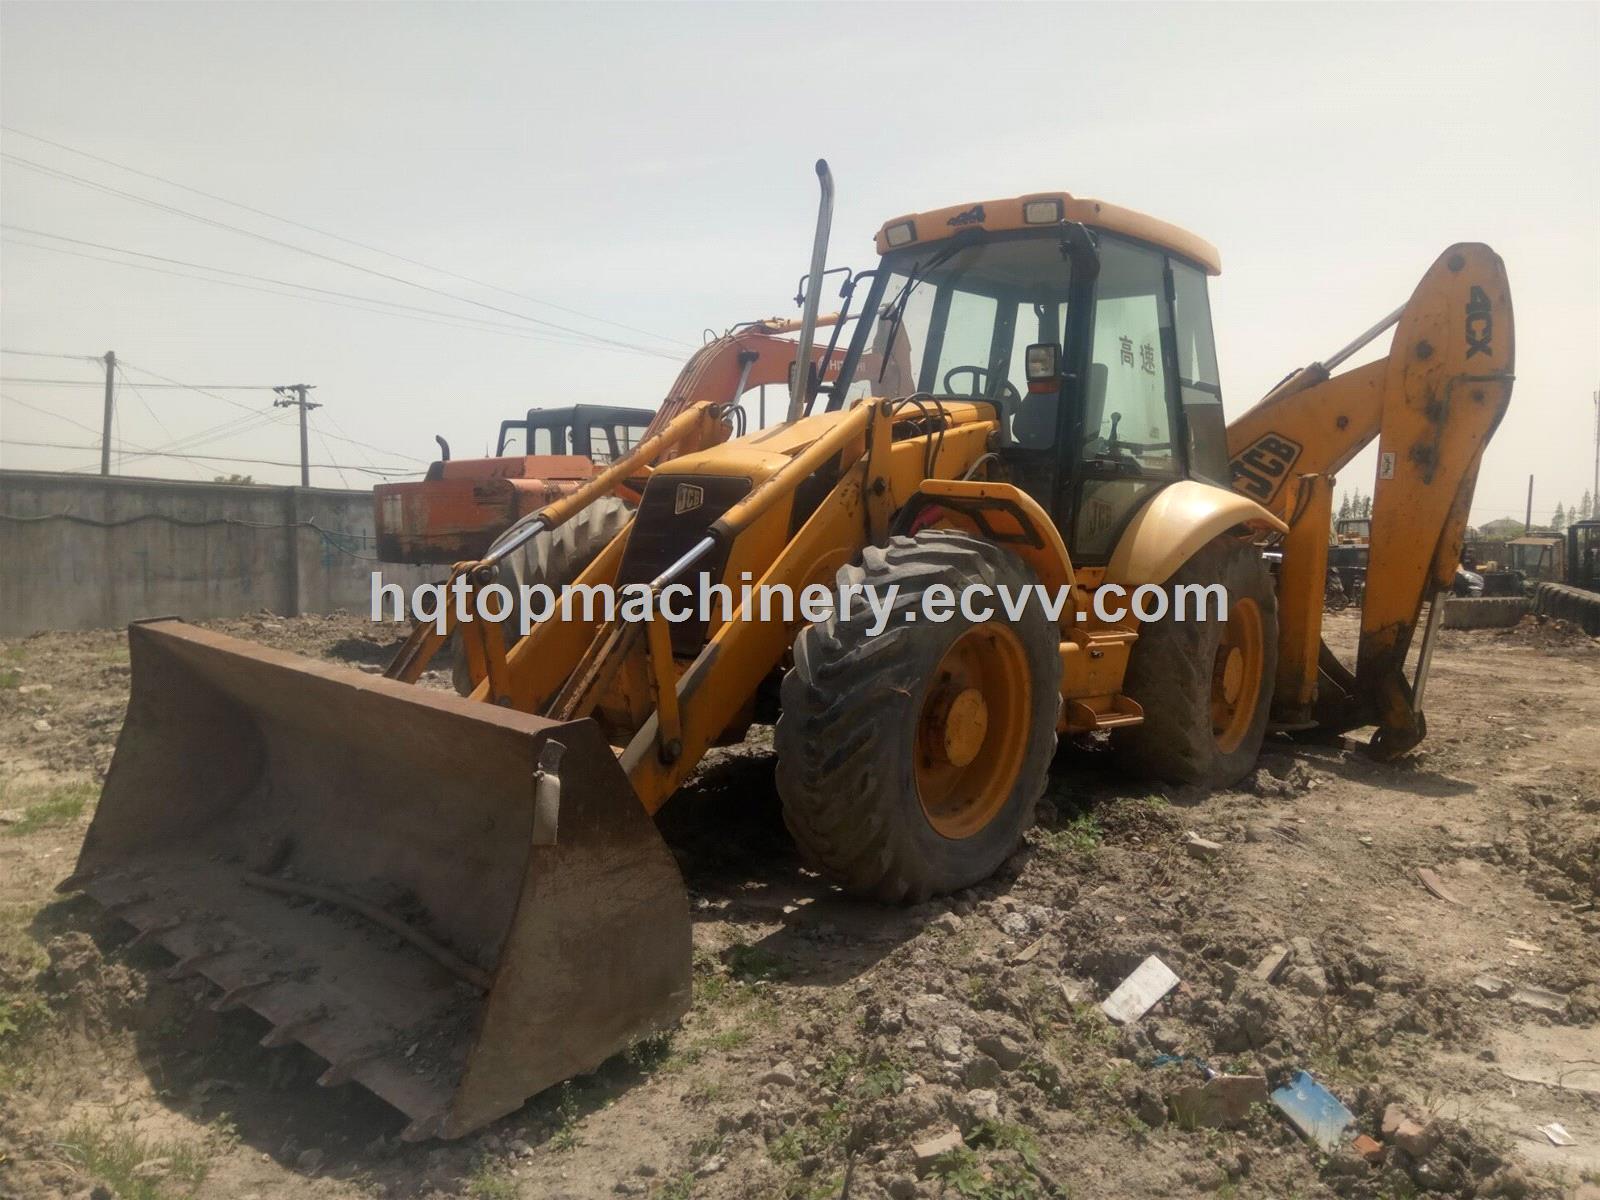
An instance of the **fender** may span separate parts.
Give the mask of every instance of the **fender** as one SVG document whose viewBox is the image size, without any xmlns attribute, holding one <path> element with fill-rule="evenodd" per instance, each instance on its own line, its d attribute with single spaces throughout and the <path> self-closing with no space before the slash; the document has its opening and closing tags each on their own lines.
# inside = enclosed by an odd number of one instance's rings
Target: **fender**
<svg viewBox="0 0 1600 1200">
<path fill-rule="evenodd" d="M 1137 513 L 1121 536 L 1106 569 L 1105 580 L 1130 587 L 1146 584 L 1163 584 L 1206 543 L 1238 525 L 1287 533 L 1288 525 L 1261 505 L 1230 490 L 1193 480 L 1183 480 L 1167 486 Z"/>
<path fill-rule="evenodd" d="M 1007 548 L 1027 564 L 1047 589 L 1073 588 L 1075 581 L 1073 566 L 1058 529 L 1046 511 L 1030 495 L 1011 484 L 995 481 L 925 479 L 900 509 L 892 532 L 904 535 L 932 525 L 972 531 Z"/>
</svg>

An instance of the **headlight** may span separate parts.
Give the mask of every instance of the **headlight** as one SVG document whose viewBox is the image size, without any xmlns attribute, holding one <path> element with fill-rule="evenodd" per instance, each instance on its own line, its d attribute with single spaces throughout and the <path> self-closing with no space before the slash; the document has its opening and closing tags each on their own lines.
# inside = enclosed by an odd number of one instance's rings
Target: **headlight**
<svg viewBox="0 0 1600 1200">
<path fill-rule="evenodd" d="M 1024 205 L 1022 216 L 1026 225 L 1058 224 L 1063 219 L 1064 211 L 1062 201 L 1057 198 L 1026 201 Z"/>
<path fill-rule="evenodd" d="M 909 220 L 885 227 L 885 239 L 888 246 L 892 248 L 903 246 L 916 240 L 916 233 L 914 223 Z"/>
</svg>

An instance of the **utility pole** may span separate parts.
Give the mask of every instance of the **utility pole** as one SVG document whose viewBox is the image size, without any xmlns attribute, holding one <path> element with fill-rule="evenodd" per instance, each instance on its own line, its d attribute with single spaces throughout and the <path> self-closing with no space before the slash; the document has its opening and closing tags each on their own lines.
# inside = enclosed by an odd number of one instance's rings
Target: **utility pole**
<svg viewBox="0 0 1600 1200">
<path fill-rule="evenodd" d="M 309 487 L 308 413 L 310 409 L 321 407 L 318 403 L 308 401 L 307 394 L 315 385 L 300 384 L 274 387 L 279 398 L 274 401 L 274 407 L 298 407 L 301 475 L 301 487 Z"/>
<path fill-rule="evenodd" d="M 114 351 L 109 351 L 104 355 L 105 373 L 104 404 L 100 472 L 101 476 L 109 476 L 110 472 L 111 444 L 114 407 L 114 377 L 116 366 L 116 359 Z"/>
<path fill-rule="evenodd" d="M 1600 389 L 1593 393 L 1595 408 L 1595 454 L 1593 486 L 1591 492 L 1591 502 L 1593 503 L 1595 497 L 1600 497 Z M 1591 517 L 1597 515 L 1591 512 Z"/>
<path fill-rule="evenodd" d="M 1531 517 L 1534 481 L 1534 476 L 1530 473 L 1528 486 L 1527 501 L 1525 520 L 1525 534 L 1531 533 Z"/>
</svg>

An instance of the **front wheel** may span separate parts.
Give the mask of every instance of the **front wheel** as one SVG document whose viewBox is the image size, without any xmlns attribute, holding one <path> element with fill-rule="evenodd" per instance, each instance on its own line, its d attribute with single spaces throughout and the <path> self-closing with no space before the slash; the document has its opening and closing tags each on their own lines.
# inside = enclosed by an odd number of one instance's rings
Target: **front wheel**
<svg viewBox="0 0 1600 1200">
<path fill-rule="evenodd" d="M 1014 849 L 1030 823 L 1053 756 L 1059 710 L 1059 633 L 1038 604 L 1028 604 L 1021 621 L 969 619 L 957 608 L 946 622 L 928 621 L 923 597 L 938 585 L 957 598 L 972 584 L 988 588 L 988 597 L 969 606 L 976 612 L 1004 586 L 1018 594 L 1035 582 L 1032 573 L 1008 552 L 987 541 L 945 530 L 929 530 L 864 550 L 862 564 L 840 568 L 839 587 L 898 588 L 887 625 L 875 636 L 868 633 L 877 619 L 858 591 L 851 609 L 804 629 L 794 643 L 794 665 L 782 682 L 782 714 L 776 729 L 777 781 L 787 825 L 804 853 L 850 892 L 891 902 L 914 902 L 974 884 L 991 875 Z"/>
<path fill-rule="evenodd" d="M 1257 548 L 1226 535 L 1206 544 L 1167 582 L 1169 605 L 1164 618 L 1140 625 L 1124 681 L 1123 692 L 1144 708 L 1144 723 L 1113 732 L 1113 746 L 1127 771 L 1170 783 L 1225 787 L 1240 781 L 1253 768 L 1265 734 L 1271 704 L 1278 650 L 1277 602 L 1272 577 Z M 1218 620 L 1213 606 L 1206 606 L 1203 619 L 1196 619 L 1191 601 L 1187 620 L 1176 620 L 1175 588 L 1184 585 L 1221 585 L 1227 596 L 1226 620 Z"/>
</svg>

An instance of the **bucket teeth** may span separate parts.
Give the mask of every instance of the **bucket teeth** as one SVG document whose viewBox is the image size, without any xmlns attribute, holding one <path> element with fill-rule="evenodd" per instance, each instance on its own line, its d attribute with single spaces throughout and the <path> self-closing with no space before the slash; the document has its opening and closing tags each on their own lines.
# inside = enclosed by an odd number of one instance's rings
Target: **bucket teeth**
<svg viewBox="0 0 1600 1200">
<path fill-rule="evenodd" d="M 375 1045 L 365 1049 L 359 1050 L 333 1063 L 316 1081 L 320 1087 L 337 1087 L 352 1081 L 361 1068 L 380 1059 L 384 1054 L 386 1047 Z"/>
<path fill-rule="evenodd" d="M 156 922 L 139 930 L 128 943 L 129 948 L 135 947 L 160 938 L 175 930 L 185 923 L 186 918 L 181 916 L 175 916 L 165 920 Z"/>
<path fill-rule="evenodd" d="M 213 1012 L 225 1012 L 249 1004 L 268 989 L 281 982 L 281 977 L 252 977 L 225 990 L 210 1006 Z"/>
<path fill-rule="evenodd" d="M 120 916 L 128 910 L 149 901 L 152 897 L 148 891 L 140 891 L 117 900 L 105 904 L 106 911 L 112 914 Z"/>
<path fill-rule="evenodd" d="M 233 947 L 217 947 L 199 950 L 181 958 L 166 973 L 166 978 L 171 981 L 178 981 L 200 972 L 205 965 L 229 953 Z"/>
<path fill-rule="evenodd" d="M 445 1113 L 440 1113 L 412 1120 L 402 1131 L 399 1136 L 402 1142 L 413 1143 L 427 1140 L 441 1136 L 445 1121 Z"/>
<path fill-rule="evenodd" d="M 261 1038 L 259 1043 L 262 1047 L 273 1048 L 283 1046 L 298 1040 L 304 1040 L 304 1035 L 314 1027 L 326 1019 L 329 1015 L 327 1007 L 319 1004 L 286 1021 L 276 1025 Z"/>
</svg>

